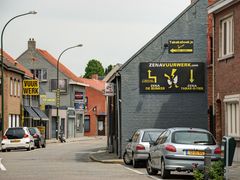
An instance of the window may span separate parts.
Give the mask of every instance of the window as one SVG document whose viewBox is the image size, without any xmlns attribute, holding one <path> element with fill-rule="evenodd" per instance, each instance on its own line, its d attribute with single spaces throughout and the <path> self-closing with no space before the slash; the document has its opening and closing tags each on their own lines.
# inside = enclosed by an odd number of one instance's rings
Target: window
<svg viewBox="0 0 240 180">
<path fill-rule="evenodd" d="M 13 94 L 13 79 L 11 77 L 10 82 L 10 96 L 14 95 Z"/>
<path fill-rule="evenodd" d="M 14 96 L 17 96 L 17 80 L 14 80 Z"/>
<path fill-rule="evenodd" d="M 60 79 L 59 82 L 59 88 L 61 93 L 66 93 L 67 91 L 67 79 Z M 57 80 L 55 79 L 51 79 L 51 84 L 50 88 L 51 86 L 51 91 L 53 92 L 57 90 Z"/>
<path fill-rule="evenodd" d="M 20 85 L 20 81 L 18 79 L 18 86 L 17 84 L 18 87 L 17 88 L 18 90 L 17 93 L 18 91 L 17 96 L 20 97 L 20 93 L 21 89 Z"/>
<path fill-rule="evenodd" d="M 11 114 L 10 116 L 9 114 L 8 121 L 8 127 L 18 127 L 19 125 L 19 115 L 17 115 Z"/>
<path fill-rule="evenodd" d="M 220 45 L 219 49 L 220 57 L 228 56 L 233 54 L 233 17 L 231 16 L 220 21 Z"/>
<path fill-rule="evenodd" d="M 224 100 L 225 104 L 225 121 L 226 127 L 225 131 L 227 135 L 235 137 L 240 137 L 240 127 L 239 110 L 239 105 L 240 95 L 232 95 L 228 96 L 225 96 Z"/>
<path fill-rule="evenodd" d="M 35 77 L 39 79 L 39 81 L 44 82 L 42 81 L 47 81 L 47 69 L 32 69 L 30 70 L 31 72 L 34 76 Z"/>
</svg>

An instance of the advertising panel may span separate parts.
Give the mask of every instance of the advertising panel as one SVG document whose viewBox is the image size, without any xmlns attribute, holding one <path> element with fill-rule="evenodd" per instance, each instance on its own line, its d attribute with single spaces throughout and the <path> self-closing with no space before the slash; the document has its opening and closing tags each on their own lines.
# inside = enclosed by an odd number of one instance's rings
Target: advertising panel
<svg viewBox="0 0 240 180">
<path fill-rule="evenodd" d="M 205 92 L 205 73 L 204 69 L 205 63 L 196 62 L 198 63 L 192 62 L 149 62 L 145 63 L 140 63 L 140 93 L 153 92 L 173 93 L 188 92 Z"/>
<path fill-rule="evenodd" d="M 23 95 L 25 95 L 34 96 L 39 95 L 39 84 L 38 80 L 23 80 Z"/>
</svg>

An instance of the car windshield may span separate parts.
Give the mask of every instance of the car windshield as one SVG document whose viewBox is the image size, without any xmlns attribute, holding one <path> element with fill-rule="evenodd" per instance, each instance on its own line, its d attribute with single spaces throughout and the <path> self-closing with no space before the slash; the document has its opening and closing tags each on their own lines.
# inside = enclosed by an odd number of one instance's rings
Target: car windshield
<svg viewBox="0 0 240 180">
<path fill-rule="evenodd" d="M 8 129 L 5 135 L 5 137 L 6 135 L 8 139 L 19 139 L 23 138 L 25 133 L 23 129 L 21 128 L 11 128 L 9 129 Z"/>
<path fill-rule="evenodd" d="M 172 134 L 172 141 L 173 143 L 182 144 L 197 144 L 212 145 L 216 145 L 216 143 L 214 139 L 211 134 L 207 133 L 208 132 L 191 131 L 177 131 Z"/>
<path fill-rule="evenodd" d="M 156 140 L 163 131 L 146 131 L 146 133 L 145 131 L 142 139 L 142 142 L 152 142 L 156 141 Z"/>
<path fill-rule="evenodd" d="M 37 131 L 33 128 L 28 128 L 31 135 L 34 135 L 36 132 Z"/>
</svg>

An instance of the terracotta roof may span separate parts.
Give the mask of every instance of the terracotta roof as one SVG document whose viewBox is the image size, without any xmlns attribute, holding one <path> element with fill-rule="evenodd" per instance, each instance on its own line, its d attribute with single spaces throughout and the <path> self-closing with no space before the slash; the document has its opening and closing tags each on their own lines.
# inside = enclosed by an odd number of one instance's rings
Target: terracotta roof
<svg viewBox="0 0 240 180">
<path fill-rule="evenodd" d="M 21 64 L 14 59 L 9 54 L 4 51 L 3 50 L 3 55 L 5 59 L 6 60 L 14 67 L 24 72 L 26 76 L 31 77 L 29 78 L 33 78 L 33 75 L 30 70 L 29 70 Z"/>
<path fill-rule="evenodd" d="M 81 81 L 79 81 L 79 79 L 76 75 L 60 62 L 59 63 L 59 71 L 66 75 L 66 76 L 74 81 L 81 83 L 84 83 Z M 49 53 L 45 50 L 40 49 L 36 49 L 38 53 L 44 57 L 47 61 L 55 67 L 57 68 L 57 59 L 55 58 Z M 86 86 L 86 84 L 82 84 L 80 85 Z"/>
<path fill-rule="evenodd" d="M 102 91 L 105 89 L 105 81 L 93 79 L 90 79 L 79 77 L 79 81 L 83 83 L 87 84 L 91 87 L 97 90 Z"/>
</svg>

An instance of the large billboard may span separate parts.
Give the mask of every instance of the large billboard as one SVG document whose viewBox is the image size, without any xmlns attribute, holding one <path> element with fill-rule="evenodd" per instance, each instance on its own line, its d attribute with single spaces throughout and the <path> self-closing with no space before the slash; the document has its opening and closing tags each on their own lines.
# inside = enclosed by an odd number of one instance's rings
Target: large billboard
<svg viewBox="0 0 240 180">
<path fill-rule="evenodd" d="M 205 63 L 195 62 L 145 62 L 140 64 L 140 93 L 155 92 L 171 93 L 190 92 L 205 92 L 205 73 L 204 69 Z"/>
</svg>

